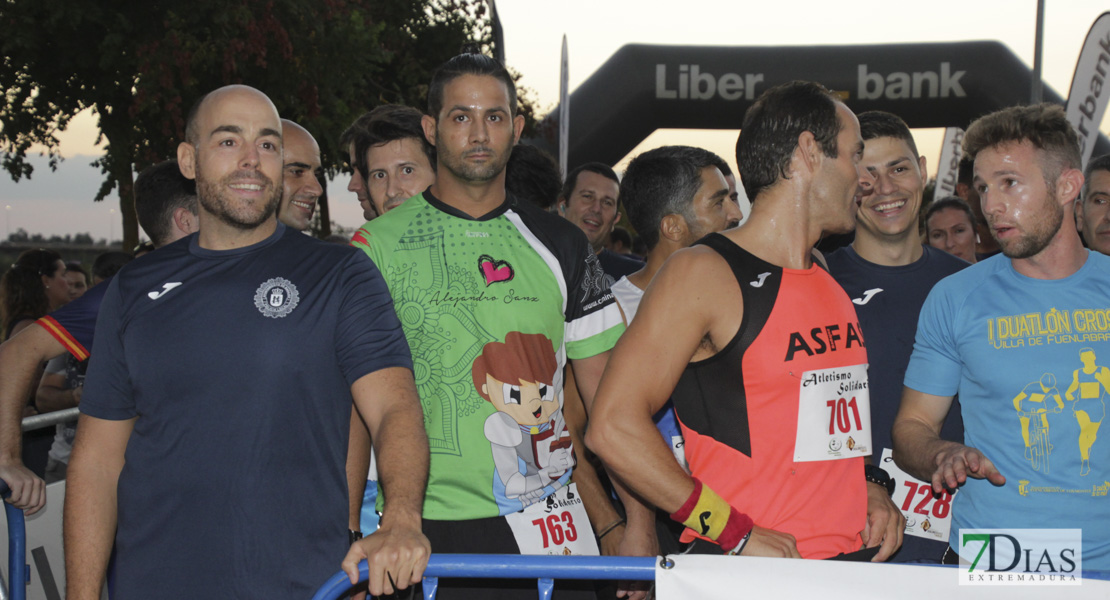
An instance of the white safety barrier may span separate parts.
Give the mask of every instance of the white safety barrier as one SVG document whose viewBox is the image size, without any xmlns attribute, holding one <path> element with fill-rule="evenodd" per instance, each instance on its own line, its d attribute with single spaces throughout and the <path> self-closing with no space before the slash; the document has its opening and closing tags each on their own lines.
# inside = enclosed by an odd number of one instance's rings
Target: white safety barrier
<svg viewBox="0 0 1110 600">
<path fill-rule="evenodd" d="M 64 598 L 65 586 L 64 558 L 62 540 L 62 519 L 65 491 L 65 480 L 47 485 L 47 502 L 45 507 L 35 514 L 26 518 L 27 556 L 26 561 L 30 566 L 30 576 L 26 596 L 27 600 L 60 600 Z M 0 540 L 5 540 L 0 546 L 0 565 L 5 581 L 10 581 L 8 570 L 7 525 L 5 520 L 0 519 Z"/>
<path fill-rule="evenodd" d="M 1049 599 L 1080 599 L 1105 600 L 1110 597 L 1110 581 L 1084 579 L 1079 586 L 1013 585 L 971 586 L 959 584 L 959 577 L 967 571 L 957 567 L 863 563 L 855 562 L 690 555 L 671 556 L 672 568 L 656 566 L 656 597 L 660 600 L 672 600 L 694 598 L 707 600 L 745 598 L 811 598 L 823 600 L 857 600 L 873 598 L 889 600 L 948 600 L 965 598 L 978 600 Z"/>
</svg>

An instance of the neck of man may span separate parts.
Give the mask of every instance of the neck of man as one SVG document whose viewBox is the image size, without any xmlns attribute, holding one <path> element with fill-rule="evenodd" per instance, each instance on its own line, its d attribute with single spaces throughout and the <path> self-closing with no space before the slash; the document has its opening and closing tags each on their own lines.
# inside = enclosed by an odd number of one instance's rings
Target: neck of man
<svg viewBox="0 0 1110 600">
<path fill-rule="evenodd" d="M 916 230 L 916 226 L 912 226 L 908 229 L 898 234 L 888 236 L 878 235 L 857 226 L 856 233 L 852 246 L 856 253 L 866 261 L 883 266 L 903 266 L 911 264 L 920 258 L 924 251 Z"/>
<path fill-rule="evenodd" d="M 1056 280 L 1068 277 L 1077 272 L 1085 263 L 1088 257 L 1088 250 L 1084 247 L 1076 229 L 1067 225 L 1075 221 L 1071 210 L 1066 210 L 1061 226 L 1047 246 L 1040 252 L 1032 257 L 1021 259 L 1010 259 L 1016 272 L 1031 278 L 1047 280 Z"/>
<path fill-rule="evenodd" d="M 242 229 L 228 224 L 201 208 L 198 214 L 200 229 L 198 233 L 198 245 L 202 248 L 209 250 L 229 250 L 246 247 L 263 241 L 273 234 L 277 226 L 277 218 L 272 215 L 259 226 L 249 229 Z"/>
<path fill-rule="evenodd" d="M 645 290 L 655 275 L 662 267 L 665 262 L 670 256 L 683 247 L 665 238 L 661 237 L 653 249 L 647 254 L 645 267 L 638 271 L 628 276 L 628 281 L 641 290 Z"/>
<path fill-rule="evenodd" d="M 504 202 L 507 196 L 505 185 L 505 174 L 504 169 L 490 180 L 475 182 L 461 180 L 452 173 L 441 166 L 438 170 L 436 181 L 430 188 L 432 195 L 449 206 L 461 211 L 474 218 L 479 218 L 500 207 Z"/>
<path fill-rule="evenodd" d="M 826 224 L 811 209 L 808 185 L 795 178 L 780 181 L 760 193 L 752 203 L 752 209 L 748 219 L 738 228 L 721 233 L 764 261 L 780 267 L 792 269 L 810 269 L 814 258 L 812 249 L 825 233 L 841 233 L 826 230 Z"/>
</svg>

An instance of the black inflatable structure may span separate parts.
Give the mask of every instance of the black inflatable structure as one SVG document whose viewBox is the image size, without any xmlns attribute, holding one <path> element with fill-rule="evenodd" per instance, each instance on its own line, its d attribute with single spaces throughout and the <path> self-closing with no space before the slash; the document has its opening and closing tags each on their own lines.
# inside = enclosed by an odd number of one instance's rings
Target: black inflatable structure
<svg viewBox="0 0 1110 600">
<path fill-rule="evenodd" d="M 913 128 L 966 126 L 978 116 L 1007 106 L 1028 103 L 1032 72 L 1013 52 L 999 42 L 967 42 L 839 46 L 739 47 L 625 45 L 570 95 L 570 144 L 567 158 L 570 167 L 592 160 L 614 165 L 655 129 L 739 129 L 745 109 L 768 87 L 796 79 L 817 81 L 837 92 L 854 111 L 883 110 L 898 114 Z M 541 124 L 539 144 L 556 153 L 559 110 L 555 109 Z M 1110 152 L 1110 140 L 1100 134 L 1094 155 Z M 1056 92 L 1045 86 L 1044 101 L 1065 103 Z"/>
</svg>

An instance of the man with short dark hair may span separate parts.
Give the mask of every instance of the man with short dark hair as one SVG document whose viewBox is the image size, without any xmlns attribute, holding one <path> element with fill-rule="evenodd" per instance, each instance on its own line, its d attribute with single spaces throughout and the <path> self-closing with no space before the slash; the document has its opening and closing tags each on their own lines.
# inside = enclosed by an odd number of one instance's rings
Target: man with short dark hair
<svg viewBox="0 0 1110 600">
<path fill-rule="evenodd" d="M 871 460 L 892 477 L 898 499 L 906 496 L 908 481 L 911 486 L 926 485 L 892 468 L 890 430 L 901 399 L 902 377 L 910 355 L 920 309 L 934 283 L 966 267 L 967 263 L 945 252 L 921 244 L 917 225 L 927 178 L 926 159 L 918 154 L 910 129 L 896 114 L 871 110 L 858 115 L 865 150 L 860 164 L 862 195 L 857 213 L 854 242 L 825 256 L 831 274 L 852 299 L 867 345 L 869 394 L 871 401 L 871 438 L 874 448 Z M 931 520 L 917 518 L 923 510 L 931 510 L 933 502 L 948 502 L 949 498 L 913 500 L 913 510 L 903 509 L 903 514 L 911 523 L 901 549 L 891 559 L 896 562 L 940 561 L 945 549 L 948 519 L 933 516 Z M 942 429 L 942 437 L 962 442 L 963 431 L 957 404 L 949 413 Z"/>
<path fill-rule="evenodd" d="M 568 492 L 573 465 L 572 448 L 563 411 L 563 368 L 568 360 L 574 364 L 582 396 L 589 405 L 611 348 L 624 327 L 595 257 L 583 235 L 568 222 L 505 192 L 505 166 L 525 123 L 517 112 L 515 83 L 500 62 L 480 54 L 463 54 L 450 59 L 434 73 L 428 94 L 428 114 L 423 121 L 425 137 L 435 144 L 439 167 L 433 186 L 361 228 L 351 242 L 366 252 L 384 273 L 419 371 L 428 375 L 417 382 L 431 448 L 431 461 L 424 513 L 424 529 L 437 552 L 460 553 L 597 553 L 579 495 Z M 534 583 L 503 581 L 451 591 L 466 598 L 534 598 Z M 541 538 L 545 507 L 560 506 L 557 516 L 580 532 L 574 540 Z"/>
<path fill-rule="evenodd" d="M 1103 254 L 1110 254 L 1110 154 L 1091 159 L 1084 172 L 1084 182 L 1082 192 L 1077 202 L 1076 217 L 1077 226 L 1087 247 Z"/>
<path fill-rule="evenodd" d="M 278 218 L 284 224 L 299 231 L 305 231 L 309 229 L 319 198 L 324 193 L 318 177 L 321 167 L 320 150 L 316 141 L 306 129 L 291 120 L 282 119 L 283 147 L 283 197 L 278 209 Z"/>
<path fill-rule="evenodd" d="M 649 249 L 644 268 L 617 281 L 612 288 L 627 324 L 633 321 L 646 289 L 655 275 L 671 255 L 711 233 L 719 232 L 737 225 L 741 215 L 737 204 L 729 198 L 729 189 L 717 165 L 723 163 L 717 155 L 704 149 L 686 146 L 664 146 L 641 154 L 630 162 L 622 180 L 620 193 L 632 225 L 641 232 Z M 665 442 L 673 448 L 677 459 L 682 453 L 683 442 L 672 404 L 668 403 L 652 417 Z M 678 540 L 682 527 L 664 518 L 657 518 L 660 551 L 664 554 L 679 552 Z"/>
<path fill-rule="evenodd" d="M 270 98 L 249 86 L 233 85 L 210 92 L 190 111 L 186 140 L 177 149 L 181 173 L 197 182 L 200 232 L 131 263 L 113 279 L 103 301 L 69 469 L 64 524 L 68 599 L 99 598 L 110 553 L 114 562 L 114 597 L 226 597 L 304 598 L 331 574 L 347 549 L 345 465 L 352 401 L 374 435 L 384 489 L 390 493 L 385 526 L 350 548 L 370 560 L 370 592 L 376 595 L 419 581 L 430 550 L 419 524 L 427 451 L 411 371 L 411 358 L 380 274 L 360 252 L 307 237 L 279 222 L 274 215 L 282 193 L 282 126 Z"/>
<path fill-rule="evenodd" d="M 714 154 L 717 159 L 716 165 L 723 175 L 728 186 L 729 192 L 729 199 L 734 203 L 741 212 L 740 220 L 743 221 L 742 208 L 739 201 L 739 189 L 735 174 L 734 174 L 726 161 L 722 158 Z"/>
<path fill-rule="evenodd" d="M 581 165 L 568 173 L 557 203 L 559 214 L 574 224 L 585 233 L 593 250 L 598 257 L 609 284 L 642 268 L 642 263 L 631 258 L 616 254 L 606 248 L 609 234 L 621 218 L 618 205 L 620 180 L 610 167 L 601 163 L 593 162 Z"/>
<path fill-rule="evenodd" d="M 348 190 L 356 193 L 364 210 L 364 218 L 370 220 L 396 207 L 409 198 L 425 190 L 435 180 L 436 164 L 435 147 L 424 138 L 421 122 L 422 113 L 411 107 L 392 104 L 377 107 L 359 118 L 341 135 L 340 146 L 347 149 L 354 172 Z"/>
<path fill-rule="evenodd" d="M 1091 491 L 1110 478 L 1110 443 L 1095 438 L 1105 410 L 1109 377 L 1103 362 L 1110 354 L 1110 326 L 1102 319 L 1110 292 L 1110 258 L 1084 248 L 1073 224 L 1074 201 L 1083 185 L 1078 138 L 1061 107 L 1052 103 L 1002 109 L 972 123 L 964 139 L 964 153 L 974 161 L 975 183 L 988 222 L 1003 254 L 980 262 L 936 284 L 923 307 L 893 435 L 897 465 L 914 476 L 931 483 L 934 493 L 960 488 L 952 503 L 953 525 L 946 562 L 955 562 L 958 554 L 971 561 L 971 546 L 961 546 L 960 530 L 994 528 L 1082 529 L 1082 567 L 1110 570 L 1110 502 Z M 958 393 L 966 432 L 966 445 L 940 437 L 941 423 Z"/>
<path fill-rule="evenodd" d="M 900 546 L 903 523 L 885 488 L 865 479 L 864 456 L 871 453 L 866 386 L 867 353 L 851 303 L 838 284 L 813 262 L 812 246 L 824 234 L 852 230 L 863 146 L 856 117 L 835 95 L 816 83 L 794 82 L 768 89 L 746 113 L 737 145 L 737 163 L 753 210 L 744 226 L 708 236 L 692 247 L 675 252 L 657 274 L 607 368 L 591 417 L 587 441 L 610 469 L 636 493 L 687 526 L 682 541 L 691 541 L 692 552 L 787 557 L 827 558 L 839 555 L 858 560 L 884 560 Z M 680 467 L 652 424 L 652 417 L 671 397 L 682 429 L 690 475 Z M 841 412 L 838 430 L 829 432 L 830 410 Z M 835 489 L 835 494 L 813 493 Z"/>
</svg>

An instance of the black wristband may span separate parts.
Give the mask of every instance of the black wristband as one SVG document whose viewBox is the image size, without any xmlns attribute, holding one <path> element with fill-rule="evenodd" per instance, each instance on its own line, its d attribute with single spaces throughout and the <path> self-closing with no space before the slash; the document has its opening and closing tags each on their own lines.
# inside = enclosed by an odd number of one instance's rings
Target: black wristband
<svg viewBox="0 0 1110 600">
<path fill-rule="evenodd" d="M 359 530 L 348 529 L 349 539 L 349 543 L 352 544 L 357 541 L 363 538 L 363 533 Z"/>
<path fill-rule="evenodd" d="M 895 486 L 895 482 L 886 471 L 879 467 L 871 464 L 865 464 L 865 477 L 868 482 L 874 483 L 883 486 L 887 491 L 889 496 L 893 496 Z"/>
</svg>

